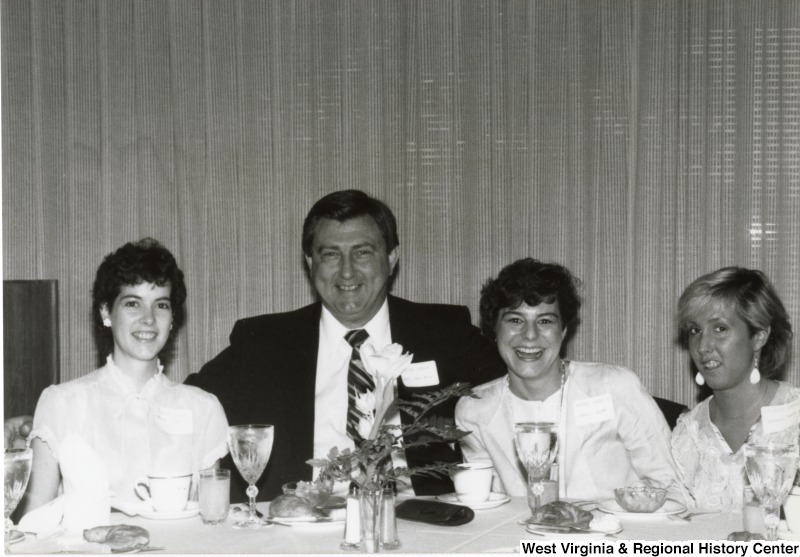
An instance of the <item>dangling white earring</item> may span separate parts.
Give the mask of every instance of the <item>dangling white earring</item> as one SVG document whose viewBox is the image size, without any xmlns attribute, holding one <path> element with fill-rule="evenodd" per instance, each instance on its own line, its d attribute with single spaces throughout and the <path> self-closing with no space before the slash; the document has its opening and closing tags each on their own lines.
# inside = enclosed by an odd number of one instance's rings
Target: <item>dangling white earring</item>
<svg viewBox="0 0 800 557">
<path fill-rule="evenodd" d="M 761 378 L 760 370 L 758 368 L 758 355 L 756 354 L 753 367 L 749 379 L 750 383 L 755 385 L 760 382 Z"/>
<path fill-rule="evenodd" d="M 705 380 L 701 373 L 699 372 L 698 372 L 695 377 L 695 381 L 699 387 L 705 385 Z"/>
<path fill-rule="evenodd" d="M 110 320 L 106 318 L 106 319 L 103 320 L 103 325 L 106 327 L 110 327 L 111 325 L 111 324 Z"/>
</svg>

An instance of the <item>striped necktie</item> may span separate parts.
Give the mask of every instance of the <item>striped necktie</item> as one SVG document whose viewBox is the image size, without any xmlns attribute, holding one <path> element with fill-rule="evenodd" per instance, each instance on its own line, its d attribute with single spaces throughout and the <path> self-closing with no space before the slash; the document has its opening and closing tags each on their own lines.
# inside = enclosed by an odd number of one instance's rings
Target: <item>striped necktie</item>
<svg viewBox="0 0 800 557">
<path fill-rule="evenodd" d="M 369 336 L 366 330 L 362 329 L 348 331 L 344 338 L 353 348 L 348 368 L 348 402 L 347 425 L 347 434 L 358 445 L 362 440 L 357 428 L 361 414 L 356 408 L 356 393 L 361 393 L 375 389 L 375 383 L 369 372 L 367 372 L 361 360 L 359 349 Z"/>
</svg>

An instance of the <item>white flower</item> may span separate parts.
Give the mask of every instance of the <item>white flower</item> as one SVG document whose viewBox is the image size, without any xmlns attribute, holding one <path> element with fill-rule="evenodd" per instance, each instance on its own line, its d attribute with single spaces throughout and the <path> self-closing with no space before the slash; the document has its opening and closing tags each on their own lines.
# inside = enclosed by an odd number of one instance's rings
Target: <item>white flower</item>
<svg viewBox="0 0 800 557">
<path fill-rule="evenodd" d="M 371 390 L 363 393 L 359 392 L 356 392 L 355 405 L 357 410 L 364 415 L 373 416 L 376 408 L 376 400 L 375 393 Z"/>
<path fill-rule="evenodd" d="M 404 354 L 402 345 L 395 343 L 388 345 L 378 352 L 374 348 L 371 343 L 365 343 L 360 350 L 361 359 L 366 369 L 378 380 L 382 383 L 393 380 L 400 376 L 407 368 L 410 364 L 414 356 L 408 353 Z"/>
<path fill-rule="evenodd" d="M 357 426 L 357 430 L 360 436 L 364 439 L 369 439 L 374 423 L 374 418 L 371 414 L 367 416 L 362 416 L 359 421 Z"/>
</svg>

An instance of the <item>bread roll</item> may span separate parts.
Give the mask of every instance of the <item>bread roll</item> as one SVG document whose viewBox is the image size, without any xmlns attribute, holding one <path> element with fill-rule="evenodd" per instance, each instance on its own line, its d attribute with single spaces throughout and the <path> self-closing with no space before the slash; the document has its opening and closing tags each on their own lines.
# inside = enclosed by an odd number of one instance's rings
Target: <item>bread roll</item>
<svg viewBox="0 0 800 557">
<path fill-rule="evenodd" d="M 574 526 L 582 528 L 588 528 L 593 516 L 591 513 L 569 503 L 561 501 L 555 501 L 538 508 L 533 514 L 532 521 L 541 524 L 547 524 L 561 526 Z"/>
<path fill-rule="evenodd" d="M 319 516 L 323 514 L 317 511 L 307 502 L 303 499 L 295 495 L 280 495 L 273 500 L 270 504 L 269 511 L 270 516 L 286 518 L 295 517 L 306 517 Z"/>
<path fill-rule="evenodd" d="M 84 530 L 83 534 L 85 539 L 91 542 L 102 543 L 110 547 L 113 552 L 117 552 L 132 551 L 148 547 L 150 540 L 149 532 L 145 529 L 138 526 L 121 524 L 123 525 L 106 526 L 102 526 Z"/>
</svg>

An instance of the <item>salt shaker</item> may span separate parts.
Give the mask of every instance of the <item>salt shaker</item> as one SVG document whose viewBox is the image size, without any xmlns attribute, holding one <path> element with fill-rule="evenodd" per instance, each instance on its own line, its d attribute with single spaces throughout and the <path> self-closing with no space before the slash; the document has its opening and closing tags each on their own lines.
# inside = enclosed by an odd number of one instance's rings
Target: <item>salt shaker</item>
<svg viewBox="0 0 800 557">
<path fill-rule="evenodd" d="M 395 549 L 401 546 L 397 533 L 394 486 L 384 487 L 381 500 L 380 529 L 380 547 L 383 549 Z"/>
<path fill-rule="evenodd" d="M 359 491 L 357 487 L 351 486 L 350 490 L 346 498 L 346 514 L 344 535 L 344 539 L 340 545 L 340 549 L 351 550 L 355 550 L 360 549 L 361 535 L 361 524 Z"/>
</svg>

